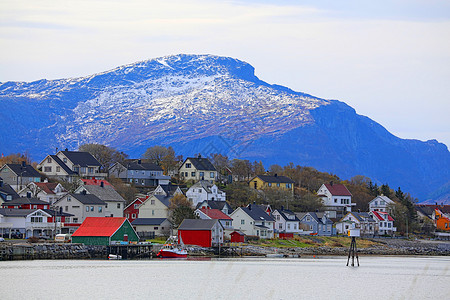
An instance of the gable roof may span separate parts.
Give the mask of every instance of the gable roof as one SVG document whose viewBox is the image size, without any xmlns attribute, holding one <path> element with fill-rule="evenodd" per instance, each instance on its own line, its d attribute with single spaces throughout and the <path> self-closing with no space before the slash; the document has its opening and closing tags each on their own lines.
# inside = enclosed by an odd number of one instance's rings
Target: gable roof
<svg viewBox="0 0 450 300">
<path fill-rule="evenodd" d="M 333 196 L 352 196 L 352 195 L 345 185 L 341 184 L 331 183 L 333 184 L 324 184 L 325 186 Z"/>
<path fill-rule="evenodd" d="M 20 197 L 14 189 L 8 184 L 4 182 L 3 181 L 0 187 L 0 194 L 9 195 L 11 195 L 14 200 L 14 198 L 18 198 Z"/>
<path fill-rule="evenodd" d="M 84 185 L 79 187 L 81 188 L 79 189 L 84 189 L 90 194 L 95 195 L 100 199 L 104 201 L 115 202 L 126 202 L 114 188 L 112 185 L 106 185 L 102 186 L 94 185 Z"/>
<path fill-rule="evenodd" d="M 184 219 L 180 225 L 178 229 L 179 230 L 211 230 L 215 225 L 218 221 L 219 220 L 213 219 Z M 222 226 L 220 223 L 218 224 Z"/>
<path fill-rule="evenodd" d="M 202 204 L 206 202 L 207 205 L 212 209 L 224 210 L 222 209 L 226 206 L 228 206 L 231 210 L 231 206 L 225 201 L 224 201 L 206 200 L 205 201 L 198 203 L 196 207 L 198 210 L 202 205 Z"/>
<path fill-rule="evenodd" d="M 205 180 L 201 180 L 199 181 L 193 185 L 192 185 L 190 189 L 193 188 L 200 188 L 200 187 L 207 191 L 207 193 L 212 193 L 211 188 L 214 184 L 213 184 L 210 182 Z"/>
<path fill-rule="evenodd" d="M 21 177 L 41 177 L 41 174 L 30 165 L 26 164 L 5 164 L 5 167 L 8 167 L 13 172 L 17 175 Z"/>
<path fill-rule="evenodd" d="M 92 156 L 89 152 L 71 151 L 59 151 L 64 155 L 75 165 L 79 165 L 80 167 L 97 166 L 101 167 L 102 166 L 93 155 Z"/>
<path fill-rule="evenodd" d="M 134 170 L 159 171 L 163 171 L 163 169 L 159 166 L 153 163 L 142 162 L 142 160 L 138 159 L 127 159 L 121 164 L 129 170 Z"/>
<path fill-rule="evenodd" d="M 2 204 L 3 206 L 18 205 L 24 205 L 28 204 L 33 205 L 50 205 L 49 203 L 38 199 L 39 198 L 18 197 L 20 198 L 16 198 L 10 201 L 5 202 Z"/>
<path fill-rule="evenodd" d="M 208 171 L 216 171 L 215 167 L 213 165 L 209 160 L 208 158 L 198 157 L 199 158 L 189 157 L 184 161 L 190 160 L 190 161 L 194 166 L 197 170 Z M 184 165 L 184 164 L 185 163 L 181 164 Z"/>
<path fill-rule="evenodd" d="M 6 217 L 25 217 L 32 213 L 36 211 L 42 211 L 44 210 L 36 209 L 16 209 L 4 208 L 0 208 L 0 215 L 2 215 Z"/>
<path fill-rule="evenodd" d="M 269 215 L 262 209 L 256 205 L 249 204 L 247 207 L 241 207 L 242 210 L 250 217 L 254 220 L 261 221 L 267 221 L 274 222 L 274 221 L 273 217 Z"/>
<path fill-rule="evenodd" d="M 389 198 L 388 197 L 383 195 L 380 195 L 370 201 L 369 204 L 376 200 L 382 200 L 386 202 L 386 204 L 394 203 L 394 201 Z"/>
<path fill-rule="evenodd" d="M 378 211 L 371 211 L 371 212 L 376 218 L 377 219 L 380 221 L 385 221 L 385 220 L 382 216 L 382 215 L 386 216 L 387 214 L 388 220 L 389 221 L 394 221 L 394 219 L 388 214 L 390 213 Z"/>
<path fill-rule="evenodd" d="M 314 221 L 318 223 L 327 225 L 329 224 L 333 224 L 333 221 L 329 219 L 331 218 L 326 217 L 325 223 L 324 221 L 323 223 L 322 219 L 325 214 L 326 213 L 320 212 L 322 213 L 310 212 L 306 212 L 301 219 L 301 220 L 305 218 L 308 215 L 310 215 Z"/>
<path fill-rule="evenodd" d="M 87 217 L 77 230 L 71 236 L 98 236 L 109 237 L 113 235 L 125 222 L 130 222 L 126 218 L 122 217 Z"/>
<path fill-rule="evenodd" d="M 295 213 L 289 210 L 284 210 L 278 209 L 274 211 L 277 211 L 280 215 L 281 217 L 287 221 L 300 221 Z M 290 215 L 294 216 L 294 219 L 291 219 L 287 216 Z"/>
<path fill-rule="evenodd" d="M 154 195 L 150 197 L 146 200 L 153 198 L 152 197 L 158 198 L 157 199 L 161 202 L 167 207 L 169 207 L 170 203 L 170 199 L 173 197 L 170 196 L 158 195 Z"/>
<path fill-rule="evenodd" d="M 252 178 L 252 180 L 257 177 L 263 181 L 269 183 L 295 183 L 293 180 L 285 176 L 281 176 L 275 175 L 276 176 L 266 175 L 256 175 L 256 176 Z"/>
<path fill-rule="evenodd" d="M 44 192 L 47 194 L 55 194 L 54 190 L 59 184 L 59 183 L 42 182 L 38 183 L 31 183 L 34 184 L 38 187 Z M 64 187 L 63 190 L 65 191 Z"/>
<path fill-rule="evenodd" d="M 109 185 L 107 186 L 111 186 L 111 182 L 110 184 L 107 180 L 98 179 L 92 178 L 94 179 L 80 179 L 83 183 L 85 185 L 92 185 L 101 186 L 102 182 L 104 186 Z"/>
<path fill-rule="evenodd" d="M 129 204 L 126 206 L 125 206 L 124 210 L 125 210 L 129 207 L 133 205 L 134 208 L 134 204 L 139 204 L 139 205 L 143 203 L 145 200 L 149 198 L 149 196 L 147 196 L 145 197 L 139 198 L 139 197 L 134 200 Z M 140 203 L 137 203 L 138 202 Z"/>
<path fill-rule="evenodd" d="M 213 209 L 201 208 L 199 210 L 212 219 L 225 220 L 232 220 L 232 218 L 225 214 L 221 211 L 217 209 Z"/>
<path fill-rule="evenodd" d="M 161 225 L 165 220 L 166 222 L 167 218 L 136 218 L 131 224 L 135 226 L 138 225 Z"/>
<path fill-rule="evenodd" d="M 72 170 L 56 155 L 49 155 L 54 161 L 56 163 L 69 175 L 74 175 L 78 173 Z M 44 160 L 45 162 L 45 159 Z"/>
<path fill-rule="evenodd" d="M 372 217 L 368 212 L 348 212 L 341 220 L 346 217 L 346 216 L 350 214 L 354 216 L 359 222 L 375 222 L 375 221 Z"/>
<path fill-rule="evenodd" d="M 68 195 L 71 196 L 78 200 L 80 202 L 85 205 L 89 204 L 98 205 L 105 205 L 107 204 L 95 195 L 93 194 L 74 194 L 72 193 Z"/>
</svg>

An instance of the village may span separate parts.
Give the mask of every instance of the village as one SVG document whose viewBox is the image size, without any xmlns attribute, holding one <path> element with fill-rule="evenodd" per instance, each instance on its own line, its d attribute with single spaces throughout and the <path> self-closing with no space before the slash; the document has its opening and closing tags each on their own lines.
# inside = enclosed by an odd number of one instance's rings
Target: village
<svg viewBox="0 0 450 300">
<path fill-rule="evenodd" d="M 369 200 L 367 210 L 355 209 L 356 203 L 352 202 L 352 194 L 344 184 L 337 182 L 323 182 L 315 193 L 321 204 L 320 208 L 313 211 L 296 211 L 289 209 L 296 182 L 290 178 L 276 173 L 262 172 L 244 180 L 246 187 L 261 196 L 259 201 L 249 201 L 238 207 L 229 203 L 226 191 L 221 189 L 224 176 L 228 182 L 240 179 L 230 174 L 225 177 L 208 158 L 200 155 L 183 159 L 170 175 L 160 165 L 141 159 L 127 159 L 112 164 L 106 168 L 89 152 L 65 150 L 48 155 L 34 167 L 26 162 L 4 164 L 0 169 L 0 233 L 3 241 L 17 239 L 38 240 L 52 240 L 63 235 L 63 241 L 88 245 L 132 245 L 158 238 L 178 237 L 176 243 L 204 247 L 220 247 L 232 243 L 279 239 L 288 240 L 306 236 L 347 236 L 350 229 L 359 229 L 361 237 L 409 237 L 408 224 L 399 224 L 394 218 L 395 202 L 383 193 Z M 433 225 L 433 229 L 428 233 L 430 238 L 447 239 L 450 233 L 450 205 L 414 205 L 414 211 L 419 222 Z M 123 185 L 139 187 L 138 192 L 128 201 L 122 197 L 111 182 L 119 182 Z M 263 201 L 272 191 L 281 192 L 275 195 L 286 198 L 273 204 Z M 399 226 L 406 227 L 406 232 L 397 231 Z"/>
</svg>

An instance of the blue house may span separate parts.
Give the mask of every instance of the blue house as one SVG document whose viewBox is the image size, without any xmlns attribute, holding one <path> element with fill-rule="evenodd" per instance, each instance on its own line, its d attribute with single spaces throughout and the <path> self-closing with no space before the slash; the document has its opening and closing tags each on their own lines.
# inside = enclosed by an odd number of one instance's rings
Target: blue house
<svg viewBox="0 0 450 300">
<path fill-rule="evenodd" d="M 303 229 L 303 232 L 313 235 L 325 236 L 329 236 L 336 235 L 336 230 L 333 226 L 333 221 L 327 217 L 325 213 L 321 212 L 309 212 L 301 214 L 299 217 L 300 221 L 300 228 Z"/>
</svg>

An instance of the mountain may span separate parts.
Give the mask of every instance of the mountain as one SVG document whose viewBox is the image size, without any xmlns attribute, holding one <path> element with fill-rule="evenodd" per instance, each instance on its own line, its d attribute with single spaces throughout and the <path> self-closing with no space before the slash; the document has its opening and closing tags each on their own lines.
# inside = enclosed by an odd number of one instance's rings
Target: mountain
<svg viewBox="0 0 450 300">
<path fill-rule="evenodd" d="M 357 114 L 354 109 L 339 101 L 322 99 L 281 86 L 269 84 L 257 78 L 251 65 L 236 59 L 207 55 L 175 55 L 139 62 L 87 77 L 56 80 L 41 80 L 33 82 L 8 82 L 0 84 L 0 151 L 6 154 L 27 151 L 37 160 L 41 160 L 49 153 L 54 153 L 56 148 L 76 149 L 80 144 L 96 142 L 115 147 L 135 157 L 140 156 L 149 147 L 155 145 L 171 145 L 179 153 L 184 155 L 220 153 L 233 157 L 264 161 L 265 165 L 293 163 L 317 168 L 347 178 L 357 175 L 364 175 L 379 183 L 387 183 L 395 189 L 399 186 L 421 200 L 445 200 L 450 198 L 450 155 L 446 146 L 434 140 L 425 142 L 401 139 L 391 134 L 379 124 L 368 118 Z"/>
</svg>

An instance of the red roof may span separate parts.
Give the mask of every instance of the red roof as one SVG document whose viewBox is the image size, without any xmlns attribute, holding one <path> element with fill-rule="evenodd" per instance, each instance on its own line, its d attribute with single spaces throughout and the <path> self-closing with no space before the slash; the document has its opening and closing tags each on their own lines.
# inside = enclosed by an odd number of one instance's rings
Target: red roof
<svg viewBox="0 0 450 300">
<path fill-rule="evenodd" d="M 46 193 L 49 194 L 56 194 L 53 191 L 56 187 L 58 184 L 58 183 L 40 182 L 35 182 L 36 186 L 37 186 Z"/>
<path fill-rule="evenodd" d="M 77 230 L 74 232 L 72 236 L 106 236 L 110 237 L 118 230 L 127 219 L 124 217 L 87 217 Z"/>
<path fill-rule="evenodd" d="M 80 179 L 83 181 L 84 185 L 95 185 L 100 186 L 101 184 L 102 181 L 104 185 L 111 185 L 108 181 L 104 180 L 94 179 Z"/>
<path fill-rule="evenodd" d="M 217 209 L 215 209 L 201 208 L 200 211 L 201 211 L 206 214 L 206 215 L 212 219 L 225 220 L 231 220 L 233 219 L 221 211 Z"/>
<path fill-rule="evenodd" d="M 376 211 L 372 211 L 372 212 L 380 221 L 384 221 L 387 214 L 387 217 L 388 221 L 394 221 L 394 219 L 386 212 Z M 383 215 L 384 215 L 384 217 L 380 216 Z"/>
<path fill-rule="evenodd" d="M 352 196 L 352 195 L 345 185 L 341 184 L 337 184 L 333 183 L 334 184 L 325 184 L 326 187 L 333 196 Z"/>
</svg>

